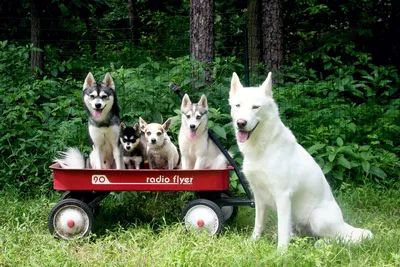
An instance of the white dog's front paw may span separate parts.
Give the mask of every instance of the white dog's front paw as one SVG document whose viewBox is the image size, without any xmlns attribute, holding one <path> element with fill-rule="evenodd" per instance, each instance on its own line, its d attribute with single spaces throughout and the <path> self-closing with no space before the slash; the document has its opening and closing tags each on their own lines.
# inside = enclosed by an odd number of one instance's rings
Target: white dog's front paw
<svg viewBox="0 0 400 267">
<path fill-rule="evenodd" d="M 288 249 L 288 244 L 286 243 L 278 243 L 277 248 L 278 253 L 281 255 L 287 254 L 286 253 Z"/>
<path fill-rule="evenodd" d="M 252 241 L 256 241 L 260 239 L 261 235 L 260 233 L 256 233 L 254 231 L 249 240 Z"/>
</svg>

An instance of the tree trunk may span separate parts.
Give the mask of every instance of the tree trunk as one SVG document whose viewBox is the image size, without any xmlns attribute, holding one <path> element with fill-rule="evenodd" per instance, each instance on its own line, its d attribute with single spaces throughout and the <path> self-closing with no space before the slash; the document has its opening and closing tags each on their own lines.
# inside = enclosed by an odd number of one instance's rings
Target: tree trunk
<svg viewBox="0 0 400 267">
<path fill-rule="evenodd" d="M 138 18 L 137 14 L 136 5 L 137 1 L 135 0 L 128 0 L 129 16 L 130 33 L 131 43 L 137 45 L 139 42 L 139 40 L 138 21 L 137 17 Z"/>
<path fill-rule="evenodd" d="M 39 14 L 40 6 L 40 1 L 34 0 L 32 1 L 31 2 L 31 43 L 33 44 L 33 48 L 31 52 L 31 69 L 32 73 L 38 77 L 40 77 L 40 74 L 43 70 L 43 64 L 44 64 L 43 60 L 44 58 L 43 51 L 38 51 L 38 49 L 42 49 L 41 43 L 40 40 L 41 35 L 40 20 L 40 12 Z"/>
<path fill-rule="evenodd" d="M 282 9 L 282 5 L 281 0 L 262 0 L 262 4 L 261 21 L 263 60 L 264 65 L 269 69 L 273 71 L 279 70 L 283 62 L 283 26 Z"/>
<path fill-rule="evenodd" d="M 254 74 L 257 70 L 257 66 L 261 61 L 261 42 L 259 10 L 260 10 L 260 0 L 248 0 L 247 3 L 248 16 L 247 25 L 247 34 L 248 50 L 249 66 L 250 72 Z"/>
<path fill-rule="evenodd" d="M 213 45 L 214 41 L 213 28 L 213 0 L 190 0 L 190 53 L 193 58 L 202 63 L 204 63 L 204 78 L 200 79 L 197 75 L 197 80 L 204 80 L 205 84 L 210 84 L 212 81 L 211 69 L 211 65 L 214 60 L 214 50 Z"/>
</svg>

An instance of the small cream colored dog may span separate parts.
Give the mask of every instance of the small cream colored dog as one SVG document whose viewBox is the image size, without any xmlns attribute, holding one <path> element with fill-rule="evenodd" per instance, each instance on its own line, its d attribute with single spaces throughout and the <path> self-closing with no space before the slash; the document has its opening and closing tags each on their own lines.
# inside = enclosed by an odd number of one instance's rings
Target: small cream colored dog
<svg viewBox="0 0 400 267">
<path fill-rule="evenodd" d="M 164 124 L 152 123 L 148 124 L 141 118 L 139 118 L 139 122 L 141 131 L 144 132 L 147 143 L 147 153 L 148 161 L 150 169 L 174 169 L 178 164 L 179 160 L 179 156 L 178 151 L 175 145 L 171 142 L 170 138 L 167 133 L 171 123 L 171 119 L 168 119 Z"/>
</svg>

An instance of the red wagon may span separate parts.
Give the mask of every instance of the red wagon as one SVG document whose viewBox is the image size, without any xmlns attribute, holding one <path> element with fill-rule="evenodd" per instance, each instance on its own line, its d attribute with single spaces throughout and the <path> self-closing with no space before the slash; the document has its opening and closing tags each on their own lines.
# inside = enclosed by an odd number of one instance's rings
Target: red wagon
<svg viewBox="0 0 400 267">
<path fill-rule="evenodd" d="M 213 234 L 217 234 L 222 230 L 223 222 L 236 216 L 238 205 L 252 205 L 252 201 L 234 197 L 229 191 L 229 182 L 230 172 L 235 168 L 198 170 L 182 170 L 178 169 L 170 170 L 153 169 L 127 170 L 105 169 L 64 169 L 57 163 L 50 166 L 54 175 L 53 185 L 55 190 L 64 191 L 61 201 L 54 206 L 49 215 L 48 224 L 50 232 L 59 238 L 66 239 L 80 238 L 89 234 L 94 222 L 94 211 L 99 203 L 112 191 L 193 191 L 198 192 L 201 198 L 193 200 L 184 207 L 181 214 L 181 219 L 185 224 L 186 228 L 193 228 L 204 229 Z"/>
<path fill-rule="evenodd" d="M 217 234 L 222 230 L 223 222 L 236 216 L 238 206 L 249 206 L 254 207 L 254 200 L 243 175 L 232 158 L 210 129 L 209 136 L 225 156 L 232 167 L 223 169 L 187 170 L 176 169 L 172 170 L 146 169 L 132 170 L 100 169 L 62 169 L 58 163 L 50 166 L 54 174 L 54 189 L 64 192 L 61 201 L 54 206 L 49 215 L 48 224 L 50 232 L 58 238 L 67 239 L 80 238 L 89 234 L 93 224 L 96 205 L 112 191 L 197 191 L 200 198 L 192 201 L 185 206 L 181 213 L 181 219 L 187 228 L 205 229 L 212 234 Z M 235 171 L 247 195 L 247 199 L 235 197 L 229 190 L 230 172 Z M 182 98 L 183 96 L 176 85 L 170 84 L 170 88 Z"/>
</svg>

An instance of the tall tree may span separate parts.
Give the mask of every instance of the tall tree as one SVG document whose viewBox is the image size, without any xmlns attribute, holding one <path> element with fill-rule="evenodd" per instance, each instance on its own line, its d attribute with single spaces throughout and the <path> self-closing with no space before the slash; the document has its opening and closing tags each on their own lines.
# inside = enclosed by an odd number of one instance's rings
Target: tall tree
<svg viewBox="0 0 400 267">
<path fill-rule="evenodd" d="M 260 20 L 259 16 L 260 8 L 260 0 L 248 0 L 247 3 L 247 37 L 248 49 L 249 67 L 251 72 L 255 71 L 257 66 L 261 60 L 261 40 L 260 31 L 261 33 L 260 24 Z"/>
<path fill-rule="evenodd" d="M 264 65 L 274 71 L 279 70 L 283 62 L 283 23 L 282 8 L 282 4 L 281 0 L 262 0 L 261 7 L 261 22 L 262 44 L 262 56 Z"/>
<path fill-rule="evenodd" d="M 32 0 L 31 3 L 31 43 L 33 44 L 33 48 L 31 54 L 31 68 L 32 72 L 36 75 L 38 75 L 38 70 L 43 71 L 44 62 L 43 64 L 43 62 L 44 56 L 42 51 L 40 51 L 42 48 L 40 39 L 41 37 L 40 13 L 41 7 L 41 1 L 39 0 Z"/>
<path fill-rule="evenodd" d="M 140 38 L 139 34 L 138 25 L 137 3 L 137 0 L 128 0 L 129 17 L 130 33 L 131 41 L 132 43 L 137 45 L 139 42 L 139 38 Z"/>
<path fill-rule="evenodd" d="M 214 4 L 213 0 L 190 0 L 190 53 L 196 60 L 205 64 L 204 79 L 205 84 L 210 84 L 212 80 L 211 73 L 211 65 L 214 60 L 214 50 L 213 46 L 214 42 L 213 23 L 214 25 L 213 14 Z"/>
</svg>

